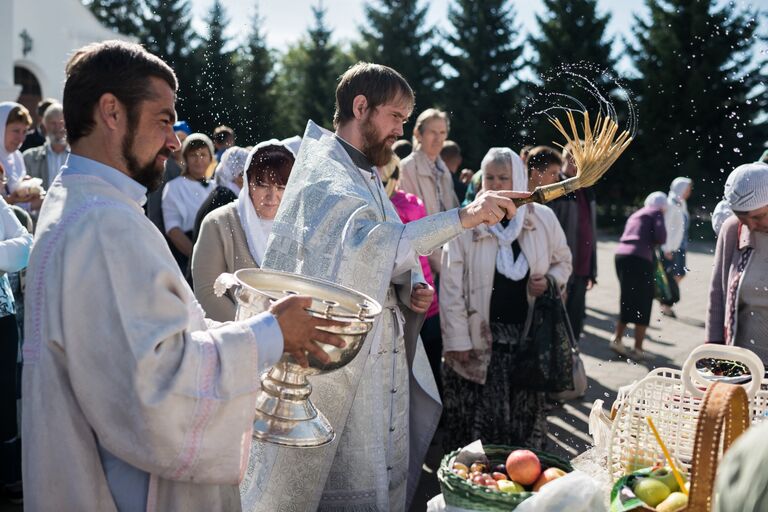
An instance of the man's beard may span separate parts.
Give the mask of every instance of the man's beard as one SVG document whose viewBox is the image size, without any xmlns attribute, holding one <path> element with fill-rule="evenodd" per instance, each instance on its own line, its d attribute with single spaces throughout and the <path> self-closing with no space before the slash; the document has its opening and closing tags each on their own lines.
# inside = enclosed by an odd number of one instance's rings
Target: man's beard
<svg viewBox="0 0 768 512">
<path fill-rule="evenodd" d="M 157 156 L 161 156 L 170 157 L 171 151 L 166 147 L 162 148 L 152 160 L 147 164 L 142 166 L 138 161 L 133 150 L 135 131 L 136 133 L 136 126 L 129 126 L 129 129 L 123 141 L 122 150 L 122 155 L 126 162 L 129 174 L 137 182 L 145 187 L 151 192 L 158 189 L 162 183 L 164 172 L 164 164 L 157 165 Z"/>
<path fill-rule="evenodd" d="M 377 140 L 379 136 L 374 125 L 370 120 L 370 113 L 362 122 L 361 127 L 363 142 L 362 152 L 373 166 L 382 166 L 387 164 L 391 160 L 393 153 L 389 139 Z"/>
<path fill-rule="evenodd" d="M 46 137 L 50 145 L 65 146 L 67 145 L 67 138 L 66 134 L 58 137 L 51 133 L 47 133 Z"/>
</svg>

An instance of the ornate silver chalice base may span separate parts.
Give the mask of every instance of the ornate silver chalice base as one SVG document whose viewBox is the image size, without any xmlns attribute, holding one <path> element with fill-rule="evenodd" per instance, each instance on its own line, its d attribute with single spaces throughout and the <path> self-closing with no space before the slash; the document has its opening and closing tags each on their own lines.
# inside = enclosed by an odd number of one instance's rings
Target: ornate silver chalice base
<svg viewBox="0 0 768 512">
<path fill-rule="evenodd" d="M 284 354 L 280 361 L 261 377 L 261 389 L 257 396 L 254 424 L 254 437 L 267 442 L 290 447 L 318 447 L 331 442 L 335 436 L 334 430 L 321 412 L 315 408 L 310 399 L 312 388 L 306 377 L 327 373 L 343 367 L 353 360 L 362 347 L 366 336 L 382 309 L 375 300 L 352 289 L 316 278 L 263 269 L 243 269 L 231 274 L 223 274 L 216 280 L 215 291 L 219 297 L 232 287 L 237 306 L 236 320 L 246 319 L 267 310 L 273 302 L 289 295 L 298 294 L 312 296 L 313 302 L 307 310 L 312 316 L 333 320 L 342 323 L 341 327 L 325 328 L 321 330 L 336 334 L 346 342 L 346 347 L 340 348 L 325 344 L 318 344 L 331 359 L 326 365 L 308 353 L 309 368 L 302 368 L 291 355 Z"/>
</svg>

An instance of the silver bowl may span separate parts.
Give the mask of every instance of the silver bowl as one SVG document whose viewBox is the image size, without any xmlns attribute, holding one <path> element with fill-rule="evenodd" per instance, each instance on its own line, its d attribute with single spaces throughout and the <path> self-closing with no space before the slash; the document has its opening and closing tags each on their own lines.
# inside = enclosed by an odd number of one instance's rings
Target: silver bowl
<svg viewBox="0 0 768 512">
<path fill-rule="evenodd" d="M 221 295 L 229 288 L 233 288 L 237 306 L 236 320 L 243 320 L 267 310 L 275 301 L 290 295 L 306 295 L 313 298 L 312 305 L 306 310 L 314 317 L 328 319 L 343 323 L 340 327 L 322 328 L 322 330 L 336 334 L 346 342 L 346 346 L 341 348 L 321 343 L 317 345 L 329 356 L 329 363 L 323 363 L 308 353 L 309 366 L 303 369 L 292 356 L 285 354 L 277 364 L 261 377 L 262 386 L 257 396 L 253 435 L 260 440 L 291 447 L 317 447 L 331 442 L 336 434 L 321 412 L 316 409 L 309 398 L 312 388 L 306 376 L 323 374 L 342 368 L 354 359 L 364 344 L 365 337 L 372 327 L 375 319 L 382 311 L 381 305 L 366 295 L 346 287 L 323 280 L 295 274 L 263 269 L 243 269 L 231 274 L 221 274 L 215 285 L 216 294 Z"/>
</svg>

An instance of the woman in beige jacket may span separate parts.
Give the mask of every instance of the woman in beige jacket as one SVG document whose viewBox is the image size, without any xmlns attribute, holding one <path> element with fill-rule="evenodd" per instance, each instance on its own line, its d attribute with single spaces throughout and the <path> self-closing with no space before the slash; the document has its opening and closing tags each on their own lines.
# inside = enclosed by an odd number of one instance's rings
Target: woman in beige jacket
<svg viewBox="0 0 768 512">
<path fill-rule="evenodd" d="M 192 270 L 195 295 L 209 318 L 219 321 L 230 321 L 235 319 L 236 303 L 230 292 L 218 298 L 213 291 L 215 281 L 221 273 L 232 273 L 240 269 L 260 267 L 269 234 L 294 162 L 293 153 L 278 140 L 270 140 L 254 147 L 245 163 L 245 185 L 241 190 L 237 200 L 212 211 L 203 220 L 192 257 Z"/>
<path fill-rule="evenodd" d="M 490 228 L 483 226 L 465 232 L 444 247 L 439 301 L 445 360 L 444 373 L 444 413 L 446 429 L 446 448 L 454 449 L 479 438 L 486 442 L 543 448 L 546 440 L 545 393 L 509 386 L 509 377 L 512 367 L 512 347 L 529 332 L 535 299 L 547 290 L 549 276 L 562 289 L 567 283 L 571 270 L 571 254 L 559 222 L 550 209 L 537 203 L 518 209 L 518 215 L 505 226 Z M 528 186 L 522 159 L 507 148 L 492 148 L 482 161 L 483 190 L 524 190 Z"/>
</svg>

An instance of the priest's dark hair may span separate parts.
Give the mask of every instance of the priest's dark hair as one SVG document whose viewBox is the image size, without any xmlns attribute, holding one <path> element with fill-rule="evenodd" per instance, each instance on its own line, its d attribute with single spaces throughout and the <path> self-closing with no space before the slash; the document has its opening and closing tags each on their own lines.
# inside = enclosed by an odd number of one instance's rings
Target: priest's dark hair
<svg viewBox="0 0 768 512">
<path fill-rule="evenodd" d="M 401 100 L 408 102 L 413 108 L 415 95 L 403 76 L 392 68 L 382 65 L 364 62 L 359 62 L 347 70 L 340 78 L 336 91 L 336 99 L 333 123 L 335 129 L 354 118 L 353 107 L 353 101 L 356 96 L 361 95 L 365 96 L 369 108 L 374 108 L 394 101 Z"/>
<path fill-rule="evenodd" d="M 163 60 L 147 51 L 138 44 L 115 40 L 89 44 L 75 51 L 66 66 L 66 79 L 63 95 L 64 116 L 67 124 L 67 133 L 70 143 L 74 143 L 81 138 L 90 134 L 95 125 L 94 116 L 94 108 L 104 94 L 111 93 L 126 107 L 129 124 L 133 126 L 138 122 L 138 109 L 141 102 L 152 98 L 152 90 L 149 86 L 150 77 L 155 77 L 165 81 L 175 92 L 179 86 L 174 72 Z"/>
</svg>

